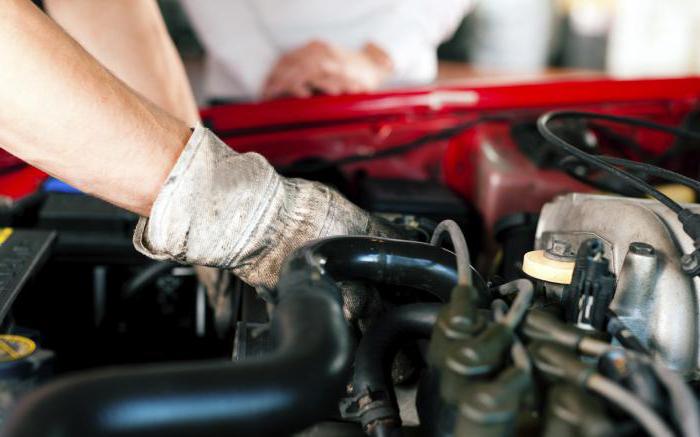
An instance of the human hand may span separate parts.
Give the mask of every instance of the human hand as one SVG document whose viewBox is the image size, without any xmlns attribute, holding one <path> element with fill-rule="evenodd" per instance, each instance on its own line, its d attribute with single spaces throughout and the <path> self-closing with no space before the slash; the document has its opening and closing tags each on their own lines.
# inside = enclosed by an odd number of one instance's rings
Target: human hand
<svg viewBox="0 0 700 437">
<path fill-rule="evenodd" d="M 359 51 L 349 50 L 320 41 L 313 41 L 282 56 L 268 76 L 263 91 L 263 98 L 270 99 L 286 96 L 299 97 L 308 97 L 316 93 L 335 95 L 370 91 L 378 88 L 387 78 L 392 70 L 392 62 L 385 52 L 373 44 L 367 44 Z"/>
<path fill-rule="evenodd" d="M 245 282 L 255 287 L 274 288 L 284 261 L 289 254 L 308 241 L 336 235 L 369 235 L 395 238 L 401 235 L 389 224 L 373 216 L 351 203 L 336 191 L 320 183 L 282 177 L 262 156 L 254 153 L 239 154 L 232 150 L 211 132 L 200 125 L 195 130 L 154 203 L 149 219 L 141 218 L 135 232 L 134 243 L 139 251 L 155 259 L 176 261 L 188 264 L 203 265 L 230 270 Z"/>
</svg>

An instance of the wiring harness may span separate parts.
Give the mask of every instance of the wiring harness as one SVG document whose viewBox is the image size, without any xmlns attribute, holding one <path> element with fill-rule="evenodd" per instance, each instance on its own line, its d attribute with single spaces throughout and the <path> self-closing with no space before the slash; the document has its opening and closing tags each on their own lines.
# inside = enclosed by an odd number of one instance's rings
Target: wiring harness
<svg viewBox="0 0 700 437">
<path fill-rule="evenodd" d="M 677 173 L 648 164 L 634 162 L 619 158 L 596 156 L 585 151 L 568 142 L 553 132 L 551 128 L 552 121 L 565 119 L 588 120 L 596 120 L 628 125 L 667 133 L 677 137 L 700 142 L 700 133 L 681 128 L 663 125 L 646 120 L 629 117 L 579 111 L 552 111 L 541 116 L 536 123 L 540 133 L 548 142 L 557 147 L 566 154 L 591 166 L 606 172 L 635 189 L 657 200 L 676 214 L 685 232 L 694 241 L 695 249 L 692 253 L 686 254 L 682 257 L 682 265 L 685 272 L 691 276 L 700 276 L 700 215 L 695 213 L 684 207 L 639 177 L 624 170 L 623 168 L 634 169 L 685 185 L 695 189 L 699 187 L 698 182 Z"/>
</svg>

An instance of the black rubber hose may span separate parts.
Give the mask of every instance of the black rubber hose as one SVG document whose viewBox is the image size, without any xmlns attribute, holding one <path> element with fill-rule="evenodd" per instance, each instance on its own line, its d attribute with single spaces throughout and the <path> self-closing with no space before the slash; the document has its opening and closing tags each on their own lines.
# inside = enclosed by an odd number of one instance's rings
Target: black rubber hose
<svg viewBox="0 0 700 437">
<path fill-rule="evenodd" d="M 320 240 L 309 244 L 303 253 L 297 252 L 297 257 L 304 256 L 303 262 L 316 265 L 336 281 L 346 281 L 359 280 L 398 286 L 406 286 L 421 290 L 431 294 L 440 301 L 445 302 L 449 301 L 451 291 L 457 283 L 456 258 L 452 252 L 426 243 L 370 237 L 342 236 Z"/>
<path fill-rule="evenodd" d="M 382 424 L 374 428 L 371 433 L 371 437 L 401 437 L 402 434 L 400 429 L 395 428 Z"/>
<path fill-rule="evenodd" d="M 169 272 L 180 264 L 169 262 L 154 262 L 142 270 L 126 283 L 123 288 L 122 295 L 123 298 L 128 299 L 133 297 L 145 288 L 153 283 L 161 276 Z"/>
<path fill-rule="evenodd" d="M 7 437 L 68 436 L 208 436 L 231 435 L 241 436 L 282 435 L 300 430 L 337 412 L 337 402 L 344 393 L 351 369 L 353 345 L 342 311 L 339 289 L 327 277 L 310 274 L 310 270 L 302 267 L 291 270 L 279 283 L 279 301 L 272 319 L 273 334 L 277 342 L 276 351 L 271 355 L 238 363 L 217 361 L 118 368 L 82 373 L 45 386 L 27 396 L 19 405 L 7 423 L 2 435 Z"/>
<path fill-rule="evenodd" d="M 402 341 L 408 339 L 429 339 L 437 319 L 441 304 L 410 304 L 398 307 L 387 313 L 372 326 L 363 337 L 356 353 L 355 365 L 353 379 L 353 390 L 358 392 L 367 391 L 374 392 L 391 390 L 391 384 L 387 377 L 392 361 Z"/>
<path fill-rule="evenodd" d="M 391 364 L 403 341 L 407 339 L 429 339 L 442 304 L 411 304 L 398 307 L 387 313 L 373 325 L 364 335 L 356 353 L 355 366 L 352 385 L 354 396 L 357 400 L 366 397 L 359 402 L 365 405 L 360 414 L 360 419 L 365 429 L 375 433 L 377 426 L 381 427 L 383 432 L 389 432 L 389 428 L 401 426 L 390 374 Z M 381 426 L 373 424 L 373 422 L 379 422 Z"/>
<path fill-rule="evenodd" d="M 23 399 L 6 422 L 2 434 L 6 437 L 52 436 L 108 436 L 112 437 L 159 436 L 277 435 L 292 433 L 327 417 L 337 410 L 337 402 L 344 393 L 353 357 L 350 334 L 342 314 L 341 295 L 335 282 L 339 280 L 361 279 L 438 291 L 438 295 L 447 298 L 456 281 L 455 256 L 448 251 L 427 244 L 363 237 L 338 237 L 311 243 L 295 252 L 286 262 L 278 284 L 277 303 L 272 319 L 272 332 L 277 348 L 270 355 L 241 362 L 215 361 L 125 367 L 87 372 L 53 382 L 31 393 Z"/>
</svg>

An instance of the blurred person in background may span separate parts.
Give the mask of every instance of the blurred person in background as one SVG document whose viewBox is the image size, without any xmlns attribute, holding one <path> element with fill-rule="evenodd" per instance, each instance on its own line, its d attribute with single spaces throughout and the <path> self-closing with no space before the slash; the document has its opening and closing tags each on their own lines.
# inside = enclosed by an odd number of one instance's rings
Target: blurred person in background
<svg viewBox="0 0 700 437">
<path fill-rule="evenodd" d="M 204 90 L 207 98 L 237 100 L 280 97 L 284 96 L 307 97 L 317 93 L 330 95 L 370 91 L 388 85 L 424 84 L 433 81 L 437 74 L 437 46 L 449 38 L 472 6 L 473 0 L 381 0 L 181 0 L 196 32 L 207 53 Z"/>
<path fill-rule="evenodd" d="M 686 76 L 700 73 L 700 1 L 696 0 L 560 0 L 559 5 L 565 19 L 565 28 L 562 33 L 561 62 L 563 67 L 569 67 L 604 70 L 616 77 L 653 77 Z"/>
<path fill-rule="evenodd" d="M 612 75 L 626 77 L 653 76 L 683 76 L 700 73 L 700 0 L 616 0 L 607 50 L 607 69 Z"/>
<path fill-rule="evenodd" d="M 477 68 L 508 73 L 530 73 L 542 71 L 549 65 L 556 21 L 555 0 L 479 0 L 467 24 L 471 27 L 467 47 L 469 64 Z"/>
</svg>

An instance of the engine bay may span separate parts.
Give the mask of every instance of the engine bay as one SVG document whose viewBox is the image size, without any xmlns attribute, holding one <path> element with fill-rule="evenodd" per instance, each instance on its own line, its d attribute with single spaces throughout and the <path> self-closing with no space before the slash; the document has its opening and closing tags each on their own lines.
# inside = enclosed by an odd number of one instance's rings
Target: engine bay
<svg viewBox="0 0 700 437">
<path fill-rule="evenodd" d="M 227 273 L 147 259 L 133 250 L 131 236 L 138 217 L 74 190 L 8 158 L 0 163 L 0 229 L 0 436 L 217 436 L 221 435 L 388 436 L 542 435 L 547 436 L 700 435 L 700 412 L 697 401 L 700 361 L 700 189 L 697 144 L 700 140 L 700 79 L 620 81 L 606 80 L 506 86 L 445 87 L 361 96 L 318 97 L 303 103 L 294 100 L 209 108 L 201 113 L 206 124 L 236 150 L 261 152 L 284 175 L 332 184 L 350 200 L 393 225 L 403 238 L 340 236 L 308 242 L 287 259 L 275 290 L 256 290 Z"/>
</svg>

